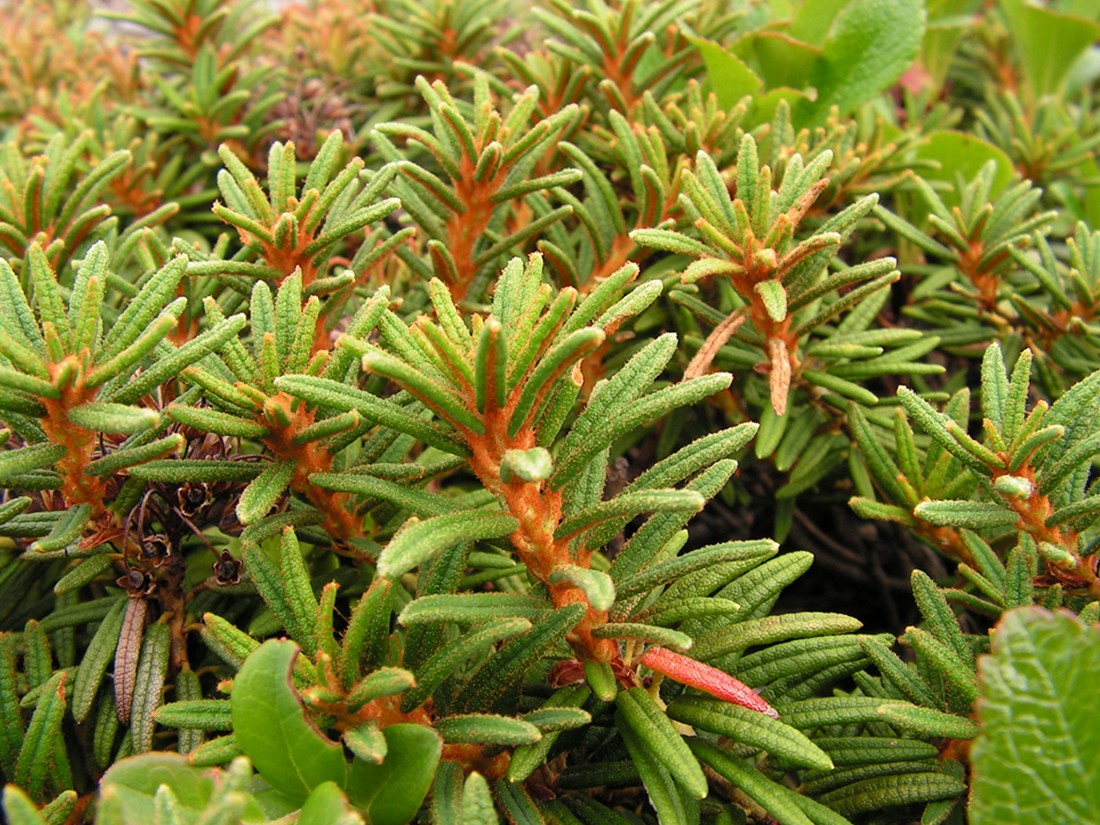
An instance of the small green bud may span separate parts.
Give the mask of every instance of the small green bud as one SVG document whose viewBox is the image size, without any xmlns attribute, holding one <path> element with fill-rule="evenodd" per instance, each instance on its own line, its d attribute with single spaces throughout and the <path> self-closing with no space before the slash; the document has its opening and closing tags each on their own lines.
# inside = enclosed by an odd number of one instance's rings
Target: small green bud
<svg viewBox="0 0 1100 825">
<path fill-rule="evenodd" d="M 1033 491 L 1033 484 L 1027 479 L 1021 476 L 1005 475 L 997 477 L 994 483 L 994 488 L 1001 494 L 1020 499 L 1026 499 L 1030 497 Z"/>
<path fill-rule="evenodd" d="M 548 450 L 542 447 L 537 447 L 526 450 L 508 450 L 504 455 L 501 466 L 501 480 L 508 484 L 515 478 L 529 482 L 535 482 L 547 479 L 553 473 L 553 464 L 551 456 Z"/>
</svg>

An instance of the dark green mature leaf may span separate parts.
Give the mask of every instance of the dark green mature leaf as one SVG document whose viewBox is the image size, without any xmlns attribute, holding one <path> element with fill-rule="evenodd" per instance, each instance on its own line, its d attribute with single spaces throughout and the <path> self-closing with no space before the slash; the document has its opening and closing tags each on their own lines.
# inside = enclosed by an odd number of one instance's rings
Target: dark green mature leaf
<svg viewBox="0 0 1100 825">
<path fill-rule="evenodd" d="M 992 655 L 978 659 L 982 696 L 977 707 L 982 730 L 972 749 L 973 779 L 969 814 L 974 825 L 1009 825 L 1028 822 L 1100 823 L 1100 787 L 1095 780 L 1100 773 L 1100 697 L 1095 688 L 1095 676 L 1100 670 L 1100 631 L 1065 613 L 1053 614 L 1033 606 L 1007 612 L 993 635 Z"/>
<path fill-rule="evenodd" d="M 234 733 L 241 748 L 268 782 L 289 796 L 304 800 L 317 785 L 330 780 L 343 787 L 347 779 L 347 766 L 341 746 L 323 736 L 307 716 L 300 698 L 291 684 L 291 666 L 299 650 L 294 643 L 284 640 L 268 640 L 246 659 L 234 681 L 231 705 Z"/>
</svg>

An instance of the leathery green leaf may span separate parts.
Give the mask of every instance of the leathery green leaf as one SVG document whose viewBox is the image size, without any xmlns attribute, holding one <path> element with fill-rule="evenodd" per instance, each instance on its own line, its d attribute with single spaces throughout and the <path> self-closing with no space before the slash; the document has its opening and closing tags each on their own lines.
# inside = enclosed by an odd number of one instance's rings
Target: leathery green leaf
<svg viewBox="0 0 1100 825">
<path fill-rule="evenodd" d="M 821 795 L 818 800 L 842 814 L 853 817 L 873 811 L 956 797 L 965 792 L 966 787 L 961 780 L 944 773 L 925 772 L 895 775 L 862 780 Z"/>
<path fill-rule="evenodd" d="M 235 679 L 231 700 L 233 727 L 237 743 L 268 782 L 295 799 L 305 799 L 316 786 L 330 780 L 342 787 L 347 786 L 348 772 L 342 747 L 324 736 L 307 716 L 301 700 L 291 685 L 291 666 L 299 651 L 294 643 L 283 640 L 268 640 L 246 659 Z"/>
<path fill-rule="evenodd" d="M 54 761 L 55 746 L 61 734 L 61 726 L 66 705 L 64 686 L 66 672 L 60 671 L 53 675 L 47 683 L 42 696 L 32 716 L 15 765 L 14 776 L 15 783 L 26 790 L 31 797 L 37 799 L 44 798 L 47 779 Z"/>
<path fill-rule="evenodd" d="M 296 463 L 292 461 L 270 463 L 256 478 L 252 480 L 242 493 L 236 508 L 236 513 L 242 524 L 248 525 L 265 516 L 275 505 L 286 489 L 297 468 Z"/>
<path fill-rule="evenodd" d="M 143 636 L 131 708 L 131 741 L 135 753 L 142 753 L 152 749 L 156 709 L 160 706 L 169 664 L 169 650 L 171 643 L 171 630 L 167 624 L 160 622 L 148 626 Z"/>
<path fill-rule="evenodd" d="M 497 642 L 517 636 L 530 630 L 533 624 L 525 618 L 502 618 L 498 621 L 491 621 L 476 629 L 462 635 L 453 642 L 442 647 L 416 670 L 416 684 L 402 698 L 402 710 L 407 712 L 423 703 L 448 676 L 452 675 L 460 664 L 478 652 Z"/>
<path fill-rule="evenodd" d="M 710 744 L 693 738 L 688 744 L 694 756 L 707 765 L 760 805 L 782 825 L 813 825 L 813 821 L 806 815 L 785 790 L 739 758 L 721 750 Z"/>
<path fill-rule="evenodd" d="M 430 728 L 412 724 L 396 724 L 385 727 L 382 732 L 386 741 L 386 758 L 378 765 L 356 758 L 352 763 L 346 788 L 349 797 L 358 808 L 366 813 L 372 825 L 405 825 L 416 815 L 431 786 L 442 751 L 442 739 Z"/>
<path fill-rule="evenodd" d="M 756 747 L 800 767 L 821 770 L 832 770 L 833 763 L 829 756 L 801 732 L 765 714 L 718 699 L 691 696 L 679 698 L 669 705 L 667 712 L 670 719 L 728 737 L 738 742 Z"/>
<path fill-rule="evenodd" d="M 558 690 L 537 710 L 527 714 L 525 718 L 543 730 L 543 736 L 539 741 L 516 748 L 509 763 L 507 778 L 513 782 L 522 782 L 539 767 L 544 764 L 551 748 L 560 734 L 560 730 L 553 730 L 542 727 L 538 721 L 539 715 L 556 711 L 583 712 L 578 709 L 590 698 L 591 691 L 584 685 L 570 685 Z"/>
<path fill-rule="evenodd" d="M 620 728 L 620 734 L 635 767 L 643 782 L 650 801 L 658 816 L 658 821 L 670 825 L 696 825 L 699 821 L 698 806 L 694 805 L 695 799 L 680 787 L 666 767 L 650 749 L 644 741 L 629 727 Z"/>
<path fill-rule="evenodd" d="M 73 716 L 79 723 L 87 719 L 109 663 L 114 657 L 125 612 L 128 599 L 119 599 L 101 623 L 88 645 L 75 678 L 71 699 Z"/>
<path fill-rule="evenodd" d="M 643 688 L 632 688 L 618 693 L 615 702 L 622 722 L 638 739 L 644 746 L 692 796 L 700 800 L 708 794 L 708 784 L 701 768 L 682 738 L 663 711 Z"/>
<path fill-rule="evenodd" d="M 554 610 L 550 615 L 537 623 L 528 633 L 512 640 L 475 673 L 461 691 L 461 710 L 474 711 L 491 709 L 498 699 L 542 657 L 556 644 L 562 641 L 567 633 L 578 623 L 587 610 L 586 605 L 574 603 Z"/>
<path fill-rule="evenodd" d="M 524 720 L 492 714 L 464 714 L 444 718 L 436 721 L 434 726 L 446 743 L 479 743 L 503 745 L 521 745 L 534 743 L 542 739 L 542 734 L 536 726 Z"/>
<path fill-rule="evenodd" d="M 519 528 L 519 523 L 515 518 L 502 512 L 463 511 L 434 517 L 423 521 L 411 519 L 398 532 L 380 555 L 377 564 L 378 575 L 392 580 L 415 568 L 449 546 L 462 542 L 503 537 Z"/>
</svg>

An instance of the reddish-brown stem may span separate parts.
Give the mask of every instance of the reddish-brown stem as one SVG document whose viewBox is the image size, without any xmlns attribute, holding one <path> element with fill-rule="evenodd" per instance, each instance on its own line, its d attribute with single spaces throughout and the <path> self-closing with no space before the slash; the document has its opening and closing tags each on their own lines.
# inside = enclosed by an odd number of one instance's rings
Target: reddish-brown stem
<svg viewBox="0 0 1100 825">
<path fill-rule="evenodd" d="M 454 215 L 446 222 L 447 248 L 454 262 L 456 272 L 454 282 L 448 285 L 453 298 L 457 300 L 463 299 L 477 274 L 477 266 L 474 260 L 474 246 L 488 227 L 496 207 L 492 198 L 502 185 L 506 171 L 503 167 L 491 178 L 480 181 L 474 180 L 475 161 L 465 154 L 460 163 L 460 178 L 455 181 L 455 195 L 465 207 L 465 211 Z"/>
<path fill-rule="evenodd" d="M 556 608 L 575 603 L 589 604 L 586 595 L 577 586 L 563 582 L 551 582 L 550 577 L 555 568 L 568 563 L 588 568 L 590 552 L 582 551 L 572 558 L 568 540 L 554 538 L 555 529 L 561 523 L 563 505 L 561 492 L 550 488 L 542 481 L 525 481 L 515 478 L 508 482 L 501 480 L 501 465 L 507 450 L 526 450 L 535 446 L 535 434 L 531 428 L 523 428 L 513 437 L 508 436 L 508 424 L 519 396 L 518 391 L 503 409 L 488 408 L 483 418 L 486 433 L 479 435 L 466 430 L 466 439 L 472 453 L 469 465 L 484 485 L 502 499 L 506 508 L 519 522 L 519 527 L 510 537 L 520 560 L 532 575 L 546 586 Z M 594 660 L 609 662 L 618 659 L 618 648 L 612 640 L 595 638 L 592 631 L 607 622 L 607 611 L 589 607 L 585 615 L 566 637 L 581 661 Z"/>
<path fill-rule="evenodd" d="M 104 504 L 105 482 L 100 478 L 88 475 L 84 472 L 96 446 L 96 432 L 79 426 L 69 420 L 69 411 L 94 399 L 97 390 L 83 388 L 78 381 L 69 383 L 61 389 L 61 397 L 57 399 L 40 399 L 47 413 L 41 421 L 42 428 L 51 443 L 65 446 L 66 454 L 55 464 L 63 480 L 61 491 L 67 505 L 89 504 L 94 518 L 107 512 Z M 63 363 L 50 365 L 51 378 L 56 380 L 63 370 L 74 365 Z M 79 375 L 81 367 L 77 366 L 73 373 Z"/>
<path fill-rule="evenodd" d="M 279 424 L 269 419 L 262 421 L 272 432 L 261 441 L 280 460 L 292 462 L 296 468 L 289 487 L 306 497 L 325 517 L 324 528 L 339 539 L 351 538 L 362 534 L 361 522 L 354 514 L 349 494 L 324 490 L 308 482 L 310 474 L 331 470 L 332 456 L 316 442 L 297 443 L 293 440 L 303 430 L 314 422 L 314 412 L 281 392 L 271 399 L 271 403 L 280 407 L 289 424 Z"/>
</svg>

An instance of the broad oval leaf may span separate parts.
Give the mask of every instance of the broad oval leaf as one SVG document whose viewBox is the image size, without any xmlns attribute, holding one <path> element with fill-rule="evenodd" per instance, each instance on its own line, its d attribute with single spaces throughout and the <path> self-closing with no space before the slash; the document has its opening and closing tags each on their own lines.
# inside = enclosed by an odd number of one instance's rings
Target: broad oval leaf
<svg viewBox="0 0 1100 825">
<path fill-rule="evenodd" d="M 442 750 L 442 740 L 432 729 L 413 724 L 395 724 L 382 729 L 386 742 L 386 757 L 379 765 L 356 758 L 352 764 L 347 785 L 348 796 L 367 816 L 372 825 L 405 825 L 416 815 L 433 781 Z"/>
<path fill-rule="evenodd" d="M 234 681 L 231 704 L 233 726 L 238 745 L 268 782 L 290 797 L 305 799 L 314 788 L 326 781 L 333 781 L 343 788 L 347 784 L 347 767 L 342 746 L 324 736 L 307 716 L 300 698 L 293 688 L 291 678 L 292 664 L 299 651 L 298 646 L 288 640 L 268 640 L 246 659 Z"/>
</svg>

